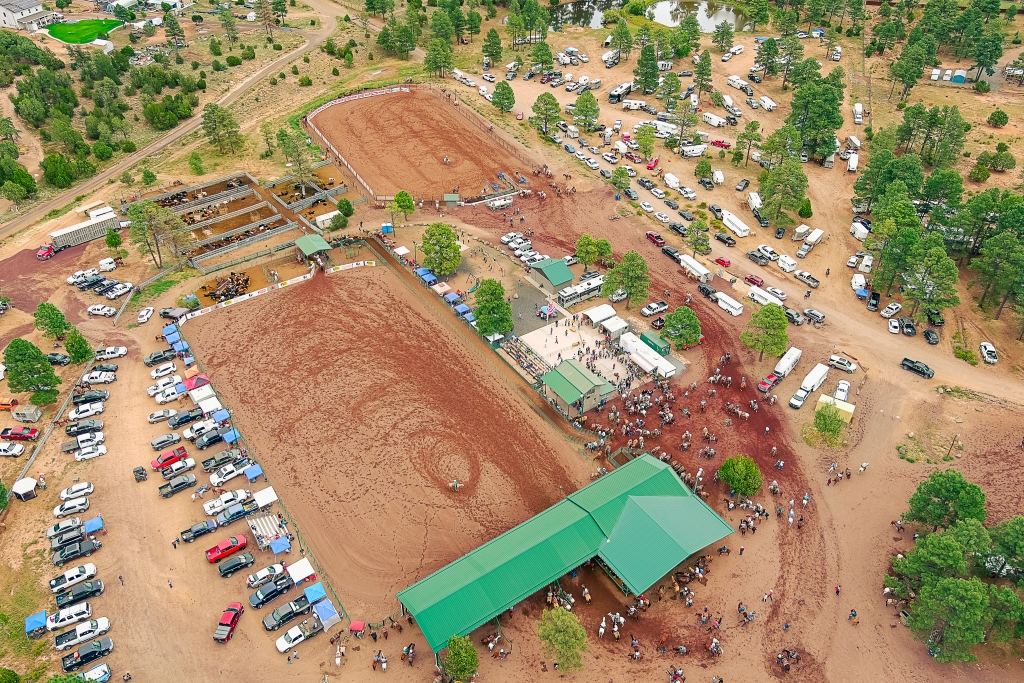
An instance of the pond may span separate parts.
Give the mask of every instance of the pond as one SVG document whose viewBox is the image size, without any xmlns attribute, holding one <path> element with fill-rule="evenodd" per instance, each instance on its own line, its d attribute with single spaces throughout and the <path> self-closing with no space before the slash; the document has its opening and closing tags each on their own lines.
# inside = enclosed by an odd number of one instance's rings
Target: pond
<svg viewBox="0 0 1024 683">
<path fill-rule="evenodd" d="M 689 13 L 695 14 L 702 32 L 709 33 L 713 32 L 715 26 L 723 21 L 729 21 L 737 31 L 748 27 L 746 16 L 739 10 L 728 4 L 707 1 L 663 0 L 652 5 L 649 10 L 653 10 L 654 22 L 671 27 L 678 26 Z M 604 22 L 604 11 L 610 9 L 620 9 L 626 4 L 626 0 L 578 0 L 551 9 L 553 23 L 565 25 L 578 25 L 594 29 L 601 28 Z"/>
</svg>

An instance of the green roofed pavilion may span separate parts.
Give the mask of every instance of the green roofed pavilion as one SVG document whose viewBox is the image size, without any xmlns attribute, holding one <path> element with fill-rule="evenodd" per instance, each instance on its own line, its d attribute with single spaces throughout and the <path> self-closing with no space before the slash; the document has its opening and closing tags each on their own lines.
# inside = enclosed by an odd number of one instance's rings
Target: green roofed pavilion
<svg viewBox="0 0 1024 683">
<path fill-rule="evenodd" d="M 539 280 L 539 284 L 542 289 L 550 288 L 551 292 L 556 292 L 564 285 L 573 281 L 574 277 L 565 261 L 561 259 L 553 259 L 549 258 L 532 265 L 531 268 L 542 276 Z M 544 287 L 547 283 L 548 287 Z"/>
<path fill-rule="evenodd" d="M 734 530 L 686 487 L 669 465 L 645 454 L 616 469 L 539 514 L 398 593 L 399 600 L 416 617 L 430 647 L 436 652 L 444 648 L 450 636 L 467 634 L 591 558 L 600 557 L 633 593 L 642 593 L 689 556 L 727 536 Z"/>
<path fill-rule="evenodd" d="M 311 235 L 305 235 L 295 240 L 295 244 L 307 258 L 308 257 L 323 251 L 328 251 L 332 248 L 330 244 L 323 239 L 320 235 L 313 234 Z"/>
</svg>

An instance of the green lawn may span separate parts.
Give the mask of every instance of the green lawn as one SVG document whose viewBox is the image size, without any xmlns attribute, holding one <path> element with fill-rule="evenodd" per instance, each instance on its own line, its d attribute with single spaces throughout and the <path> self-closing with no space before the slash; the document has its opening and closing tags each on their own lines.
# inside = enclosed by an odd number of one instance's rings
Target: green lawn
<svg viewBox="0 0 1024 683">
<path fill-rule="evenodd" d="M 56 24 L 49 26 L 47 30 L 51 36 L 66 43 L 77 44 L 90 43 L 102 34 L 120 26 L 122 22 L 115 20 L 85 20 L 72 24 Z"/>
</svg>

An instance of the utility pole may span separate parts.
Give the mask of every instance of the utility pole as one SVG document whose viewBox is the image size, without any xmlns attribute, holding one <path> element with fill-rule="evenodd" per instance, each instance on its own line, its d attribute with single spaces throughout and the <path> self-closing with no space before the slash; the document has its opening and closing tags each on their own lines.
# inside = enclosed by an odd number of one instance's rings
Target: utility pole
<svg viewBox="0 0 1024 683">
<path fill-rule="evenodd" d="M 947 457 L 946 455 L 947 459 L 951 453 L 951 452 L 959 437 L 959 433 L 955 435 L 953 440 L 947 452 Z"/>
</svg>

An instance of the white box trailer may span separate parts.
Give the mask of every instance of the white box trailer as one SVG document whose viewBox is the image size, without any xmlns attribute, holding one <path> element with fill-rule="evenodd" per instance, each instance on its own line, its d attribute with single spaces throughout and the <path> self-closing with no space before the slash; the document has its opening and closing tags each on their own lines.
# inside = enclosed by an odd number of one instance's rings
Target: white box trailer
<svg viewBox="0 0 1024 683">
<path fill-rule="evenodd" d="M 767 111 L 773 111 L 777 106 L 775 102 L 766 96 L 762 96 L 759 100 L 762 107 Z"/>
<path fill-rule="evenodd" d="M 851 279 L 851 286 L 854 291 L 858 290 L 862 290 L 867 288 L 866 280 L 864 275 L 858 273 L 853 275 Z"/>
<path fill-rule="evenodd" d="M 671 70 L 673 65 L 671 61 L 665 60 L 661 60 L 657 62 L 658 70 L 661 71 L 667 71 Z"/>
<path fill-rule="evenodd" d="M 863 106 L 861 102 L 856 102 L 853 107 L 854 123 L 858 125 L 862 124 L 863 120 Z"/>
<path fill-rule="evenodd" d="M 690 93 L 690 100 L 691 112 L 696 112 L 699 107 L 699 96 L 695 93 Z"/>
<path fill-rule="evenodd" d="M 702 120 L 709 125 L 716 127 L 724 127 L 726 124 L 726 120 L 723 118 L 709 112 L 704 112 L 702 115 Z"/>
<path fill-rule="evenodd" d="M 115 213 L 107 213 L 102 215 L 57 231 L 51 232 L 49 236 L 53 247 L 56 252 L 67 248 L 72 247 L 97 239 L 104 238 L 110 228 L 118 230 L 120 226 L 120 221 Z"/>
<path fill-rule="evenodd" d="M 850 232 L 856 240 L 863 242 L 867 237 L 869 233 L 868 229 L 860 222 L 853 222 L 851 225 Z"/>
<path fill-rule="evenodd" d="M 874 260 L 874 256 L 868 253 L 864 258 L 861 264 L 858 268 L 859 271 L 866 274 L 870 273 L 872 269 Z"/>
<path fill-rule="evenodd" d="M 733 107 L 734 103 L 730 95 L 723 95 L 723 100 L 725 104 L 726 107 Z"/>
<path fill-rule="evenodd" d="M 849 136 L 847 139 L 847 144 L 853 149 L 860 149 L 861 145 L 861 141 L 855 136 Z"/>
<path fill-rule="evenodd" d="M 859 162 L 859 155 L 856 153 L 850 155 L 847 164 L 847 172 L 856 172 L 858 168 Z"/>
<path fill-rule="evenodd" d="M 793 242 L 794 241 L 803 241 L 806 236 L 811 232 L 811 228 L 805 224 L 801 224 L 795 229 L 793 234 L 791 238 Z"/>
<path fill-rule="evenodd" d="M 709 147 L 706 145 L 694 145 L 690 146 L 685 146 L 681 148 L 681 153 L 684 158 L 693 158 L 702 156 Z"/>
<path fill-rule="evenodd" d="M 718 306 L 734 317 L 742 314 L 744 305 L 736 301 L 727 295 L 719 292 L 714 295 Z"/>
<path fill-rule="evenodd" d="M 339 215 L 340 211 L 335 210 L 315 217 L 317 227 L 323 230 L 328 228 L 334 216 Z"/>
<path fill-rule="evenodd" d="M 89 218 L 93 219 L 108 215 L 109 214 L 113 214 L 114 210 L 108 205 L 102 207 L 90 210 L 87 213 Z"/>
<path fill-rule="evenodd" d="M 670 173 L 664 174 L 664 181 L 666 186 L 672 189 L 678 190 L 680 186 L 680 181 L 676 175 Z"/>
<path fill-rule="evenodd" d="M 813 229 L 804 241 L 813 245 L 817 245 L 821 240 L 825 233 L 822 229 Z"/>
<path fill-rule="evenodd" d="M 614 143 L 613 147 L 615 152 L 619 153 L 621 155 L 625 155 L 628 151 L 628 147 L 625 142 L 619 140 Z"/>
<path fill-rule="evenodd" d="M 762 305 L 775 304 L 783 308 L 783 302 L 773 295 L 756 286 L 751 286 L 748 292 L 748 298 Z"/>
<path fill-rule="evenodd" d="M 747 237 L 750 233 L 750 228 L 743 223 L 738 216 L 727 210 L 722 210 L 722 223 L 726 228 L 738 237 Z"/>
<path fill-rule="evenodd" d="M 741 89 L 749 83 L 737 75 L 733 75 L 729 77 L 727 82 L 729 86 L 737 89 Z"/>
<path fill-rule="evenodd" d="M 787 273 L 794 271 L 798 265 L 795 259 L 787 255 L 784 254 L 779 257 L 777 263 L 780 269 Z"/>
<path fill-rule="evenodd" d="M 639 110 L 643 107 L 646 106 L 646 102 L 641 100 L 632 100 L 628 99 L 622 101 L 622 106 L 623 110 Z"/>
<path fill-rule="evenodd" d="M 794 370 L 802 355 L 802 350 L 796 347 L 790 347 L 774 368 L 774 374 L 780 377 L 786 377 Z"/>
<path fill-rule="evenodd" d="M 757 192 L 750 192 L 747 196 L 747 201 L 748 205 L 751 210 L 759 210 L 763 205 L 762 200 Z"/>
<path fill-rule="evenodd" d="M 714 184 L 719 185 L 724 184 L 724 173 L 720 170 L 714 170 L 713 172 L 712 179 Z"/>
<path fill-rule="evenodd" d="M 816 391 L 826 380 L 828 376 L 829 368 L 826 364 L 817 363 L 812 369 L 805 378 L 802 383 L 800 388 L 808 392 Z"/>
<path fill-rule="evenodd" d="M 678 261 L 681 267 L 691 276 L 697 279 L 702 283 L 706 283 L 712 280 L 714 276 L 712 272 L 691 256 L 681 253 L 678 257 Z"/>
<path fill-rule="evenodd" d="M 574 139 L 579 138 L 579 129 L 575 126 L 567 126 L 566 133 L 567 137 Z"/>
</svg>

